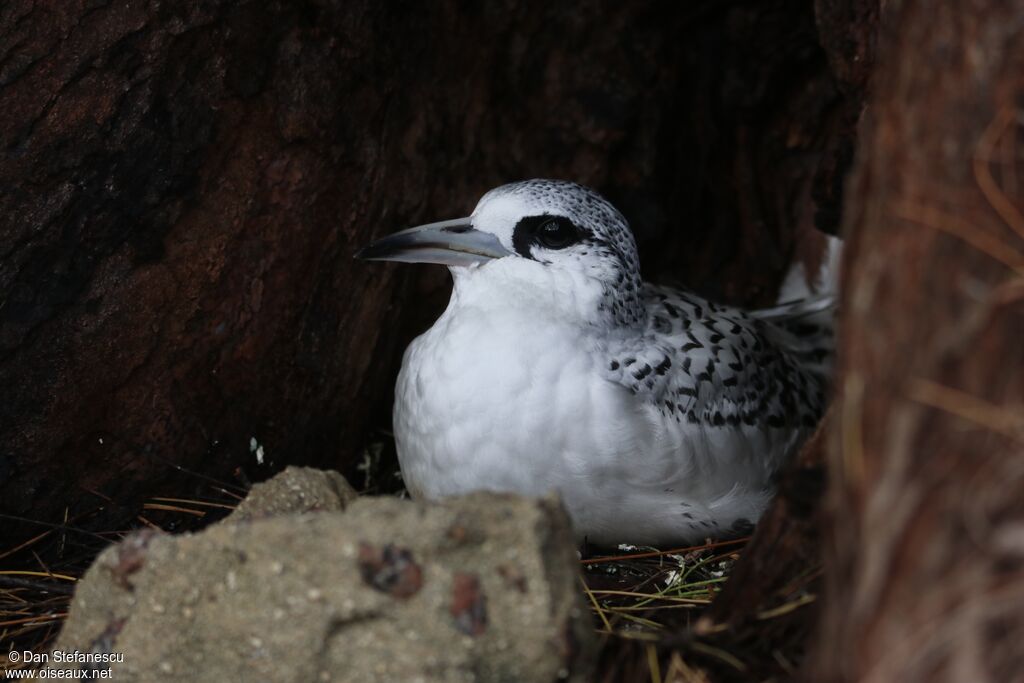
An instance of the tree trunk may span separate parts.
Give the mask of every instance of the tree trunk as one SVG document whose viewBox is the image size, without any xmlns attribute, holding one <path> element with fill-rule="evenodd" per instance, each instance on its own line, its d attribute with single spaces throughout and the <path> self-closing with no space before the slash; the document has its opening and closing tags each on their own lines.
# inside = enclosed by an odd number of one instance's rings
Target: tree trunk
<svg viewBox="0 0 1024 683">
<path fill-rule="evenodd" d="M 831 534 L 826 550 L 826 591 L 822 629 L 808 679 L 816 681 L 1018 681 L 1024 670 L 1024 367 L 1024 161 L 1019 141 L 1024 138 L 1024 5 L 1008 0 L 939 3 L 905 0 L 888 9 L 874 90 L 845 214 L 849 270 L 845 282 L 841 373 L 829 461 L 831 485 Z"/>
<path fill-rule="evenodd" d="M 161 3 L 9 0 L 0 6 L 0 273 L 0 498 L 0 548 L 39 529 L 9 524 L 10 516 L 53 523 L 105 505 L 105 514 L 87 520 L 96 529 L 122 528 L 148 496 L 190 494 L 198 481 L 178 468 L 221 480 L 241 466 L 259 478 L 290 462 L 353 469 L 372 426 L 385 426 L 399 350 L 436 314 L 446 295 L 444 271 L 354 264 L 351 253 L 370 238 L 414 223 L 465 214 L 485 189 L 531 175 L 567 178 L 593 185 L 619 204 L 637 228 L 648 278 L 687 284 L 732 302 L 768 302 L 793 254 L 814 241 L 812 225 L 833 226 L 850 127 L 840 92 L 820 48 L 811 1 L 590 3 L 561 7 L 539 1 L 482 6 L 452 0 L 420 6 L 354 1 Z M 263 447 L 267 465 L 259 468 L 250 449 L 251 438 Z"/>
</svg>

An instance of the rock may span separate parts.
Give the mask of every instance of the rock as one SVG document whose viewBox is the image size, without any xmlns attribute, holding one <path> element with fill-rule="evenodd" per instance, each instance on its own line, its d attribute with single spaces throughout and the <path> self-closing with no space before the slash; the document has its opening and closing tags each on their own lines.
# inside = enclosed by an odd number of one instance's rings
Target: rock
<svg viewBox="0 0 1024 683">
<path fill-rule="evenodd" d="M 359 495 L 338 472 L 291 466 L 267 481 L 254 485 L 247 496 L 227 519 L 236 522 L 289 513 L 324 511 L 342 511 Z"/>
<path fill-rule="evenodd" d="M 112 678 L 121 681 L 259 680 L 264 681 L 528 681 L 583 680 L 588 675 L 596 638 L 579 587 L 578 563 L 567 516 L 557 501 L 481 493 L 440 503 L 415 502 L 393 498 L 358 498 L 342 512 L 323 511 L 223 522 L 191 535 L 137 534 L 103 552 L 79 584 L 69 617 L 56 649 L 120 653 L 124 661 L 113 664 Z M 258 494 L 290 488 L 270 481 Z"/>
</svg>

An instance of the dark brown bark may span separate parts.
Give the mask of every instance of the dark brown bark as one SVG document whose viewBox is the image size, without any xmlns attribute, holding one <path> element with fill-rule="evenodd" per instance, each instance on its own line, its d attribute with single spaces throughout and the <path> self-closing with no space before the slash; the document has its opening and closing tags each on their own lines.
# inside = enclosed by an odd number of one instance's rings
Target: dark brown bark
<svg viewBox="0 0 1024 683">
<path fill-rule="evenodd" d="M 820 40 L 842 97 L 842 103 L 837 117 L 836 132 L 831 139 L 831 149 L 818 176 L 814 191 L 818 214 L 818 227 L 827 232 L 835 232 L 840 222 L 843 190 L 853 159 L 854 145 L 868 87 L 875 63 L 880 0 L 815 0 L 815 11 Z"/>
<path fill-rule="evenodd" d="M 1024 153 L 1024 5 L 998 0 L 946 3 L 908 0 L 892 5 L 885 20 L 881 55 L 845 218 L 850 269 L 845 280 L 842 366 L 829 461 L 832 488 L 823 625 L 808 679 L 816 681 L 1011 681 L 1024 675 L 1024 367 Z"/>
<path fill-rule="evenodd" d="M 298 462 L 347 468 L 355 462 L 371 424 L 383 426 L 399 348 L 435 314 L 446 293 L 444 272 L 357 265 L 350 254 L 373 235 L 469 211 L 478 194 L 502 182 L 536 175 L 569 178 L 594 185 L 622 206 L 639 233 L 648 277 L 685 283 L 734 301 L 766 301 L 814 220 L 812 189 L 837 175 L 829 156 L 842 134 L 842 100 L 819 48 L 811 2 L 597 3 L 559 7 L 546 3 L 391 5 L 365 2 L 246 3 L 36 2 L 13 0 L 0 5 L 0 334 L 0 505 L 6 514 L 52 522 L 102 503 L 90 490 L 117 501 L 101 524 L 119 526 L 149 494 L 183 494 L 184 480 L 169 463 L 220 478 L 243 462 L 256 477 L 248 440 L 256 437 L 275 466 Z M 818 207 L 827 218 L 838 198 L 821 196 Z M 4 522 L 4 536 L 24 533 Z"/>
</svg>

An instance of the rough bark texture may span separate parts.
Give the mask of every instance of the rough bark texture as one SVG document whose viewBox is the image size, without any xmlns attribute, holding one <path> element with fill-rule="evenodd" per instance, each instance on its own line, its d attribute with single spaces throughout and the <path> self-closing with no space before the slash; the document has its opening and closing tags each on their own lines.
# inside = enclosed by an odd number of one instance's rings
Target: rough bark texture
<svg viewBox="0 0 1024 683">
<path fill-rule="evenodd" d="M 842 96 L 842 103 L 837 119 L 837 132 L 832 139 L 832 152 L 826 159 L 828 172 L 820 171 L 814 190 L 818 216 L 818 228 L 833 233 L 840 222 L 843 190 L 852 162 L 858 127 L 863 109 L 866 94 L 874 68 L 881 0 L 814 0 L 815 12 L 820 42 L 826 53 L 831 70 Z"/>
<path fill-rule="evenodd" d="M 525 176 L 555 176 L 591 183 L 621 205 L 640 236 L 648 276 L 688 284 L 733 301 L 766 301 L 815 218 L 827 228 L 839 198 L 813 189 L 836 186 L 835 152 L 848 134 L 842 98 L 819 45 L 810 0 L 754 3 L 588 3 L 562 7 L 543 2 L 388 4 L 365 2 L 37 2 L 10 0 L 0 5 L 0 340 L 0 505 L 5 514 L 51 522 L 104 503 L 108 508 L 96 527 L 117 528 L 147 495 L 186 493 L 179 466 L 222 478 L 244 461 L 257 477 L 248 441 L 255 436 L 276 468 L 292 462 L 347 467 L 356 461 L 372 415 L 385 415 L 398 350 L 427 323 L 445 297 L 444 272 L 353 264 L 351 252 L 371 237 L 416 222 L 463 214 L 488 187 Z M 4 523 L 3 536 L 28 532 Z"/>
<path fill-rule="evenodd" d="M 827 591 L 823 626 L 809 681 L 1019 681 L 1024 669 L 1024 353 L 1024 157 L 1024 8 L 1019 2 L 991 0 L 951 3 L 908 0 L 889 7 L 873 94 L 845 216 L 850 271 L 845 281 L 841 394 L 830 455 L 832 531 L 826 554 Z"/>
</svg>

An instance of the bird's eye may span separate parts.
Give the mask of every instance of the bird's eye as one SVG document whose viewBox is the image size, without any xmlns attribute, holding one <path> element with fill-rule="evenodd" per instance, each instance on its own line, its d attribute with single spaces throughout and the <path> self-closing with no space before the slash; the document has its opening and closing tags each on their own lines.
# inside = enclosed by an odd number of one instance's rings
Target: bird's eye
<svg viewBox="0 0 1024 683">
<path fill-rule="evenodd" d="M 538 247 L 551 250 L 559 250 L 581 242 L 587 237 L 588 233 L 574 224 L 569 218 L 556 215 L 544 214 L 523 217 L 514 227 L 512 240 L 514 248 L 517 253 L 526 258 L 534 259 L 533 250 Z"/>
<path fill-rule="evenodd" d="M 560 218 L 552 218 L 542 223 L 537 230 L 536 235 L 537 241 L 543 246 L 549 249 L 562 249 L 578 241 L 579 234 L 575 227 L 569 220 Z"/>
</svg>

